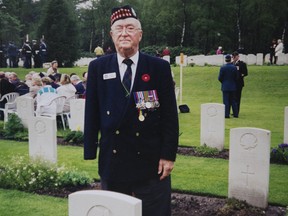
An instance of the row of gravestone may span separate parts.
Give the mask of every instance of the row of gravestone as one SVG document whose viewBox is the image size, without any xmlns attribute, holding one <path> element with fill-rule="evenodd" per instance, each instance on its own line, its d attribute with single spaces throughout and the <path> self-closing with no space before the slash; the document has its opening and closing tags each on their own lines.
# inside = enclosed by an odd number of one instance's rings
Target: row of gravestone
<svg viewBox="0 0 288 216">
<path fill-rule="evenodd" d="M 210 65 L 221 66 L 226 63 L 225 62 L 225 56 L 223 55 L 210 55 L 204 56 L 206 55 L 200 55 L 188 56 L 184 55 L 183 66 L 192 65 L 205 66 L 206 64 Z M 241 60 L 247 63 L 247 65 L 262 65 L 270 62 L 269 57 L 270 59 L 270 54 L 263 55 L 263 53 L 257 53 L 256 55 L 252 54 L 244 55 L 246 54 L 241 54 L 239 55 Z M 286 54 L 282 53 L 278 56 L 277 65 L 287 65 L 288 63 L 288 53 Z M 176 56 L 176 64 L 180 64 L 180 56 Z"/>
<path fill-rule="evenodd" d="M 211 65 L 222 66 L 225 62 L 224 55 L 198 55 L 190 56 L 184 55 L 183 67 L 184 66 L 185 66 L 193 64 L 200 66 L 205 66 L 206 64 Z M 240 54 L 240 59 L 245 62 L 249 65 L 261 65 L 270 63 L 270 54 L 257 53 L 256 55 L 252 54 L 244 55 L 246 54 Z M 288 54 L 281 53 L 278 58 L 277 65 L 287 65 L 288 63 Z M 81 58 L 74 64 L 77 66 L 85 66 L 89 65 L 90 61 L 94 59 L 95 58 Z M 180 64 L 180 56 L 177 56 L 175 60 L 176 64 Z M 164 59 L 170 63 L 170 56 L 164 56 L 163 59 Z"/>
<path fill-rule="evenodd" d="M 201 117 L 200 144 L 202 145 L 206 145 L 213 148 L 216 148 L 221 151 L 224 147 L 225 139 L 225 105 L 217 103 L 207 103 L 201 105 Z M 283 143 L 288 143 L 288 105 L 284 110 L 284 138 Z"/>
<path fill-rule="evenodd" d="M 229 167 L 229 178 L 228 197 L 232 197 L 240 200 L 244 200 L 251 205 L 262 208 L 266 208 L 268 204 L 269 174 L 269 169 L 270 141 L 271 135 L 270 131 L 254 128 L 237 128 L 231 129 L 230 138 Z M 125 195 L 113 192 L 103 191 L 81 191 L 69 195 L 69 216 L 96 216 L 100 215 L 115 216 L 141 216 L 141 200 Z"/>
<path fill-rule="evenodd" d="M 263 208 L 267 207 L 268 201 L 269 178 L 270 160 L 270 154 L 271 132 L 267 130 L 255 128 L 235 128 L 230 130 L 229 151 L 229 180 L 228 197 L 234 197 L 241 200 L 245 200 L 250 204 L 254 206 Z M 222 151 L 224 147 L 225 131 L 225 107 L 223 104 L 211 103 L 201 104 L 201 128 L 200 141 L 201 145 L 205 145 Z M 284 111 L 284 143 L 288 143 L 288 105 Z"/>
<path fill-rule="evenodd" d="M 268 204 L 268 198 L 270 159 L 270 149 L 271 135 L 270 131 L 256 128 L 235 128 L 230 130 L 229 165 L 229 180 L 228 197 L 233 197 L 242 200 L 246 200 L 249 204 L 259 207 L 266 208 Z M 56 118 L 41 117 L 34 117 L 29 119 L 29 153 L 30 157 L 41 158 L 56 163 L 57 161 L 57 142 L 56 138 L 57 134 Z M 92 215 L 118 215 L 110 212 L 120 212 L 120 210 L 115 210 L 120 203 L 126 199 L 120 195 L 114 194 L 106 201 L 111 194 L 104 192 L 100 195 L 98 191 L 83 191 L 71 195 L 71 202 L 84 203 L 75 207 L 69 205 L 69 216 Z M 210 103 L 201 105 L 201 144 L 217 148 L 222 151 L 224 145 L 224 133 L 225 127 L 224 108 L 223 104 Z M 118 214 L 119 215 L 141 215 L 134 212 L 137 211 L 141 212 L 141 208 L 138 200 L 133 199 L 130 207 L 132 214 Z M 285 109 L 285 139 L 287 139 L 288 119 L 288 106 Z"/>
<path fill-rule="evenodd" d="M 84 129 L 84 114 L 85 100 L 83 99 L 72 99 L 70 102 L 70 117 L 68 118 L 68 122 L 70 130 L 75 131 L 73 130 L 78 130 L 83 131 Z M 25 127 L 28 127 L 29 122 L 34 116 L 35 105 L 34 104 L 35 100 L 31 97 L 27 96 L 22 96 L 17 98 L 16 99 L 16 112 L 21 119 Z"/>
</svg>

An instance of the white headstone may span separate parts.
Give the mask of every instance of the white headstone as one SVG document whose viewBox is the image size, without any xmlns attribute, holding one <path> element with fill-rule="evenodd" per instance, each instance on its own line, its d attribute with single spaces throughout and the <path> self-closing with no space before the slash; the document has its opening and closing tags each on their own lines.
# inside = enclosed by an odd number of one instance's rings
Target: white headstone
<svg viewBox="0 0 288 216">
<path fill-rule="evenodd" d="M 41 158 L 41 159 L 49 161 L 53 163 L 57 163 L 57 133 L 56 135 L 57 130 L 56 119 L 54 118 L 40 116 L 38 117 L 34 117 L 30 119 L 29 120 L 29 156 L 32 158 Z"/>
<path fill-rule="evenodd" d="M 205 64 L 205 56 L 203 55 L 194 55 L 196 56 L 192 56 L 188 59 L 188 63 L 191 62 L 191 63 L 195 63 L 195 65 L 202 66 L 206 65 Z"/>
<path fill-rule="evenodd" d="M 278 56 L 277 63 L 277 65 L 284 65 L 286 60 L 286 57 L 284 53 L 280 53 Z"/>
<path fill-rule="evenodd" d="M 246 54 L 241 54 L 240 52 L 239 57 L 240 59 L 246 63 L 247 63 L 247 58 L 248 58 Z"/>
<path fill-rule="evenodd" d="M 22 121 L 23 125 L 27 128 L 28 128 L 28 123 L 30 118 L 34 117 L 34 100 L 32 97 L 26 96 L 21 96 L 16 98 L 17 110 L 17 114 Z"/>
<path fill-rule="evenodd" d="M 256 58 L 256 65 L 263 65 L 263 59 L 264 61 L 263 57 L 264 59 L 263 53 L 257 53 Z"/>
<path fill-rule="evenodd" d="M 83 132 L 84 130 L 84 122 L 85 104 L 85 99 L 71 99 L 70 102 L 70 112 L 69 127 L 71 131 L 78 131 L 78 130 Z"/>
<path fill-rule="evenodd" d="M 284 116 L 284 143 L 288 144 L 288 106 L 285 107 Z"/>
<path fill-rule="evenodd" d="M 267 53 L 264 58 L 264 63 L 270 63 L 270 53 Z"/>
<path fill-rule="evenodd" d="M 230 139 L 229 162 L 229 180 L 228 197 L 231 198 L 233 197 L 239 200 L 244 200 L 251 205 L 262 208 L 266 208 L 268 204 L 269 184 L 270 151 L 271 132 L 267 130 L 255 128 L 235 128 L 230 130 Z"/>
<path fill-rule="evenodd" d="M 224 147 L 225 135 L 225 105 L 216 103 L 207 103 L 201 105 L 201 129 L 200 144 L 202 145 L 206 145 L 209 147 L 216 148 L 221 151 Z"/>
<path fill-rule="evenodd" d="M 162 56 L 164 57 L 162 58 L 170 63 L 170 55 L 169 55 Z"/>
<path fill-rule="evenodd" d="M 286 53 L 284 59 L 284 64 L 286 64 L 287 66 L 288 62 L 288 53 Z"/>
<path fill-rule="evenodd" d="M 224 55 L 208 55 L 206 56 L 205 57 L 205 62 L 210 65 L 222 66 L 224 63 Z"/>
<path fill-rule="evenodd" d="M 69 216 L 142 216 L 142 201 L 134 197 L 119 193 L 109 191 L 93 190 L 88 191 L 81 191 L 70 194 L 68 198 L 69 206 Z"/>
<path fill-rule="evenodd" d="M 95 58 L 93 58 L 82 57 L 73 64 L 76 66 L 85 66 L 89 65 L 89 63 Z"/>
<path fill-rule="evenodd" d="M 256 56 L 253 54 L 248 54 L 247 57 L 247 65 L 255 65 L 256 63 Z"/>
</svg>

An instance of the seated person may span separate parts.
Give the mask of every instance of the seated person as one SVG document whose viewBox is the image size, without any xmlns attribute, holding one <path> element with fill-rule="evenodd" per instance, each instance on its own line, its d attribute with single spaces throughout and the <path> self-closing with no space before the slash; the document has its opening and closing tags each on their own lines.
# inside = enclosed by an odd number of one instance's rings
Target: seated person
<svg viewBox="0 0 288 216">
<path fill-rule="evenodd" d="M 48 68 L 47 73 L 48 77 L 50 75 L 54 75 L 58 73 L 59 73 L 58 68 L 58 62 L 55 60 L 51 62 L 51 66 L 52 67 Z"/>
<path fill-rule="evenodd" d="M 57 90 L 52 87 L 51 84 L 51 79 L 48 77 L 44 77 L 40 80 L 42 80 L 43 87 L 38 91 L 36 98 L 37 106 L 36 111 L 36 115 L 48 115 L 48 116 L 57 114 L 56 113 L 56 104 L 54 103 L 51 104 L 51 101 L 57 97 L 58 97 Z"/>
<path fill-rule="evenodd" d="M 76 90 L 76 94 L 80 95 L 81 96 L 85 93 L 85 89 L 83 83 L 79 77 L 78 75 L 73 75 L 72 77 L 71 75 L 71 79 L 70 77 L 72 84 L 75 86 Z"/>
<path fill-rule="evenodd" d="M 15 87 L 15 92 L 19 93 L 20 96 L 25 94 L 29 93 L 29 86 L 23 82 L 21 81 L 20 80 L 15 72 L 11 72 L 9 76 L 9 80 Z"/>
<path fill-rule="evenodd" d="M 4 72 L 0 72 L 0 100 L 2 96 L 9 93 L 14 92 L 15 92 L 15 86 L 11 83 L 9 81 L 5 76 L 5 73 Z M 8 102 L 5 100 L 4 100 L 0 102 L 0 107 L 3 108 L 6 106 L 4 105 Z M 0 120 L 3 120 L 4 118 L 4 113 L 2 112 L 0 112 Z"/>
<path fill-rule="evenodd" d="M 72 83 L 71 84 L 70 76 L 66 74 L 62 74 L 60 81 L 61 86 L 58 88 L 57 89 L 58 95 L 65 96 L 66 98 L 66 100 L 63 111 L 64 110 L 66 112 L 70 111 L 70 101 L 71 97 L 75 96 L 76 90 L 76 89 Z"/>
<path fill-rule="evenodd" d="M 40 77 L 33 77 L 32 80 L 30 90 L 28 95 L 32 97 L 33 98 L 35 98 L 36 97 L 38 92 L 42 87 L 42 81 Z"/>
<path fill-rule="evenodd" d="M 51 83 L 50 84 L 52 87 L 56 89 L 60 86 L 57 82 L 57 80 L 55 76 L 51 75 L 47 76 L 51 79 Z"/>
</svg>

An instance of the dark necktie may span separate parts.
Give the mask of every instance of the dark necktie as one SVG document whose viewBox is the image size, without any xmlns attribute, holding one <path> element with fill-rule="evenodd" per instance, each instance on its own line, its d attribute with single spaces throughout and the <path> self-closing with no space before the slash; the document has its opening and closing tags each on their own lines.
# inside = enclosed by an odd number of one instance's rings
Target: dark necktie
<svg viewBox="0 0 288 216">
<path fill-rule="evenodd" d="M 124 76 L 122 82 L 123 85 L 127 93 L 127 97 L 130 93 L 131 84 L 132 78 L 132 71 L 131 66 L 133 63 L 134 62 L 130 59 L 125 59 L 124 58 L 123 63 L 127 65 L 127 68 L 124 74 Z"/>
</svg>

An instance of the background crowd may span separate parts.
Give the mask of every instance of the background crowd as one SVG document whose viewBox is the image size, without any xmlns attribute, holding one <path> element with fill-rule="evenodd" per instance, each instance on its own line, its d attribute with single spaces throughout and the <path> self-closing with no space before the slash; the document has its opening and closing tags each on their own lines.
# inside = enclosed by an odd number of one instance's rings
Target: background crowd
<svg viewBox="0 0 288 216">
<path fill-rule="evenodd" d="M 64 111 L 69 111 L 69 100 L 72 98 L 84 98 L 86 89 L 87 72 L 83 72 L 83 77 L 80 78 L 79 76 L 73 73 L 71 74 L 61 74 L 58 69 L 58 65 L 57 61 L 53 61 L 50 68 L 45 72 L 39 72 L 31 71 L 25 75 L 25 80 L 20 80 L 16 72 L 6 72 L 0 71 L 0 98 L 4 95 L 12 92 L 16 92 L 22 97 L 29 97 L 34 98 L 35 104 L 35 108 L 36 114 L 40 115 L 47 114 L 53 114 L 54 110 L 50 107 L 49 107 L 52 100 L 59 96 L 65 96 L 66 100 Z M 0 107 L 4 108 L 6 101 L 4 100 L 0 102 Z M 3 120 L 3 113 L 0 113 L 1 120 Z M 44 113 L 39 112 L 41 106 Z"/>
<path fill-rule="evenodd" d="M 33 39 L 31 43 L 28 39 L 23 43 L 22 47 L 18 47 L 13 41 L 9 41 L 8 45 L 1 45 L 0 48 L 0 68 L 10 67 L 11 68 L 17 68 L 19 65 L 19 60 L 22 59 L 24 63 L 24 65 L 23 63 L 24 68 L 32 68 L 32 58 L 34 63 L 34 68 L 42 68 L 43 62 L 44 64 L 47 60 L 47 46 L 44 39 L 40 39 L 40 41 L 34 40 Z"/>
</svg>

